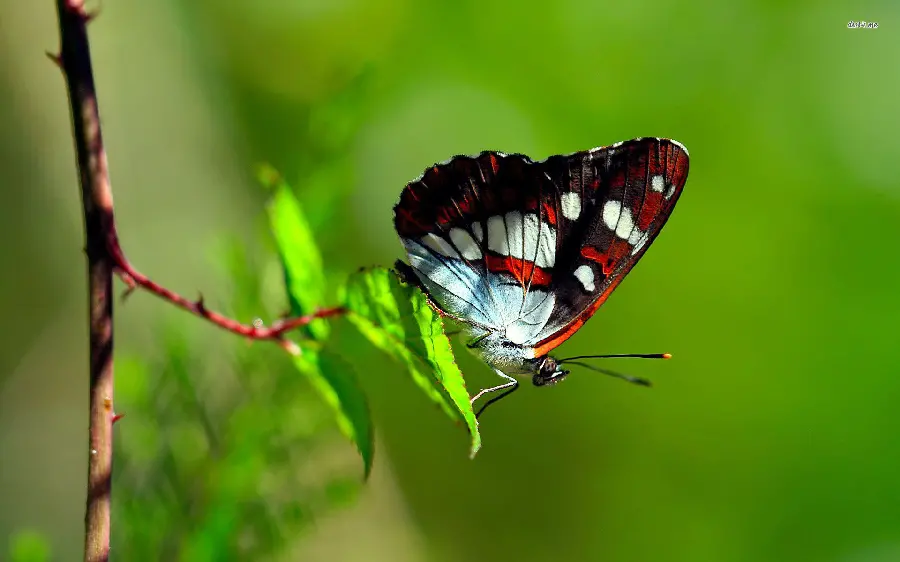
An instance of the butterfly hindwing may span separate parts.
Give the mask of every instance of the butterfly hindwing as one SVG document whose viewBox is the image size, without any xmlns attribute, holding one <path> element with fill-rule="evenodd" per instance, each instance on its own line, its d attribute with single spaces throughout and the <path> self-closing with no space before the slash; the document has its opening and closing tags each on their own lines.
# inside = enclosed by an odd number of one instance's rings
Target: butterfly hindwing
<svg viewBox="0 0 900 562">
<path fill-rule="evenodd" d="M 395 210 L 395 226 L 408 252 L 411 266 L 425 286 L 431 298 L 449 316 L 486 329 L 505 331 L 513 343 L 522 344 L 532 340 L 546 324 L 553 307 L 554 298 L 550 290 L 556 246 L 555 227 L 548 222 L 555 209 L 541 206 L 556 189 L 546 176 L 535 172 L 534 165 L 527 157 L 486 151 L 475 157 L 459 156 L 429 169 L 417 180 L 407 185 Z"/>
</svg>

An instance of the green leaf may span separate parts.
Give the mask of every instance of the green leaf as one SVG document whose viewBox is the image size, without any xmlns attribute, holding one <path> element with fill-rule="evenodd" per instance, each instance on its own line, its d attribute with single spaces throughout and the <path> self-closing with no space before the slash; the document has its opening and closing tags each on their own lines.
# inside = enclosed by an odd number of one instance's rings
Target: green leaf
<svg viewBox="0 0 900 562">
<path fill-rule="evenodd" d="M 274 236 L 284 271 L 287 290 L 292 315 L 298 316 L 313 313 L 325 300 L 325 281 L 322 258 L 308 222 L 296 197 L 290 187 L 275 170 L 267 166 L 262 166 L 258 173 L 259 181 L 272 189 L 273 193 L 267 208 L 271 230 Z M 304 328 L 308 335 L 319 340 L 325 339 L 330 331 L 326 321 L 317 318 Z"/>
<path fill-rule="evenodd" d="M 382 268 L 376 268 L 355 273 L 348 281 L 343 299 L 349 312 L 348 319 L 375 345 L 406 365 L 414 381 L 421 388 L 453 418 L 462 420 L 467 424 L 471 437 L 471 457 L 475 456 L 481 445 L 478 424 L 471 406 L 462 374 L 455 362 L 449 340 L 444 332 L 442 319 L 431 307 L 421 289 L 403 284 L 392 271 Z"/>
<path fill-rule="evenodd" d="M 298 370 L 308 377 L 314 387 L 334 410 L 339 428 L 356 446 L 363 460 L 365 479 L 370 475 L 374 453 L 374 434 L 365 394 L 359 386 L 352 368 L 339 357 L 324 350 L 316 350 L 309 346 L 303 346 L 301 354 L 294 356 L 293 361 Z"/>
</svg>

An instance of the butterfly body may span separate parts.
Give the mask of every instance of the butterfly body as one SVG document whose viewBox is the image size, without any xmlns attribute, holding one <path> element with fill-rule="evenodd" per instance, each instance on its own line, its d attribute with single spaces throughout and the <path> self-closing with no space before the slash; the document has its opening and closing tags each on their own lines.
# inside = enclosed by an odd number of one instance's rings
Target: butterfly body
<svg viewBox="0 0 900 562">
<path fill-rule="evenodd" d="M 489 391 L 516 385 L 512 376 L 530 375 L 537 386 L 559 382 L 567 373 L 548 354 L 572 335 L 591 317 L 652 243 L 669 216 L 688 176 L 688 153 L 681 144 L 667 139 L 643 138 L 536 162 L 523 155 L 485 152 L 473 157 L 459 156 L 431 168 L 404 188 L 395 210 L 395 227 L 410 259 L 405 274 L 416 281 L 441 313 L 460 322 L 471 339 L 468 346 L 508 382 Z"/>
</svg>

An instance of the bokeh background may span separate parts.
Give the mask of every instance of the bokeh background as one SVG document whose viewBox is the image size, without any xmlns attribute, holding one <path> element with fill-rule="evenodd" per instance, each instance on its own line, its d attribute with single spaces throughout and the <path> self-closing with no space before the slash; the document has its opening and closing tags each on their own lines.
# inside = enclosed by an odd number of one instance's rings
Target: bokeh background
<svg viewBox="0 0 900 562">
<path fill-rule="evenodd" d="M 289 179 L 308 211 L 334 286 L 361 265 L 390 265 L 402 252 L 392 228 L 391 209 L 403 185 L 436 160 L 490 148 L 542 158 L 640 136 L 671 136 L 688 146 L 692 160 L 688 186 L 662 236 L 597 316 L 562 348 L 565 354 L 671 351 L 673 361 L 604 364 L 656 381 L 652 391 L 583 371 L 553 389 L 525 388 L 482 419 L 484 449 L 473 462 L 467 458 L 467 435 L 423 396 L 400 369 L 338 320 L 331 349 L 353 367 L 368 394 L 377 434 L 376 462 L 370 483 L 360 486 L 361 464 L 313 393 L 270 345 L 248 345 L 141 293 L 117 309 L 118 409 L 127 414 L 118 431 L 114 531 L 119 559 L 237 559 L 441 561 L 505 560 L 878 562 L 900 560 L 900 250 L 900 107 L 900 6 L 895 2 L 596 2 L 456 2 L 385 0 L 259 2 L 104 0 L 90 31 L 121 238 L 132 262 L 159 282 L 250 321 L 256 314 L 270 321 L 285 304 L 253 165 L 269 161 Z M 0 163 L 3 203 L 0 207 L 0 541 L 28 529 L 47 537 L 55 560 L 79 560 L 87 451 L 86 300 L 82 226 L 67 103 L 61 75 L 43 56 L 58 45 L 53 2 L 6 2 L 0 10 Z M 492 375 L 472 357 L 458 356 L 471 388 L 490 383 Z M 877 30 L 849 30 L 848 20 L 878 21 Z M 270 508 L 288 497 L 286 513 Z"/>
</svg>

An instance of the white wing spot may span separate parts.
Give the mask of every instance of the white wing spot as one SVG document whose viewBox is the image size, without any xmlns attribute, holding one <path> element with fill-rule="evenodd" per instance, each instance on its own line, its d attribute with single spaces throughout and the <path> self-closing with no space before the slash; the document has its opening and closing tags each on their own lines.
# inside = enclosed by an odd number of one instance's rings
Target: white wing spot
<svg viewBox="0 0 900 562">
<path fill-rule="evenodd" d="M 520 259 L 524 259 L 524 244 L 525 232 L 522 213 L 518 211 L 510 211 L 505 215 L 509 250 L 508 255 L 514 258 Z"/>
<path fill-rule="evenodd" d="M 543 235 L 539 218 L 536 214 L 529 213 L 524 215 L 523 226 L 524 237 L 525 235 L 523 254 L 523 259 L 534 262 L 537 260 L 537 247 L 539 236 Z"/>
<path fill-rule="evenodd" d="M 631 213 L 628 209 L 622 209 L 618 223 L 615 232 L 618 237 L 627 240 L 630 236 L 634 228 L 634 222 Z"/>
<path fill-rule="evenodd" d="M 487 235 L 488 241 L 488 248 L 492 251 L 505 256 L 509 255 L 509 249 L 507 241 L 507 235 L 506 228 L 503 217 L 499 216 L 492 216 L 488 218 L 487 225 L 488 231 Z"/>
<path fill-rule="evenodd" d="M 480 259 L 482 254 L 477 243 L 468 232 L 459 227 L 455 227 L 450 230 L 450 238 L 453 243 L 459 250 L 463 258 L 471 260 Z"/>
<path fill-rule="evenodd" d="M 483 242 L 483 231 L 482 226 L 480 222 L 476 222 L 471 225 L 472 232 L 474 233 L 475 237 L 479 242 Z"/>
<path fill-rule="evenodd" d="M 639 229 L 635 228 L 630 234 L 627 240 L 630 245 L 636 245 L 642 237 L 646 236 L 646 232 L 642 231 Z"/>
<path fill-rule="evenodd" d="M 593 271 L 589 265 L 580 265 L 573 273 L 574 275 L 582 285 L 587 292 L 593 292 L 595 288 Z"/>
<path fill-rule="evenodd" d="M 649 238 L 649 232 L 644 232 L 637 230 L 629 238 L 628 242 L 634 246 L 631 252 L 631 256 L 637 254 L 643 247 L 647 242 Z"/>
<path fill-rule="evenodd" d="M 651 190 L 655 192 L 662 193 L 664 189 L 665 185 L 664 178 L 660 175 L 654 175 L 651 179 Z"/>
<path fill-rule="evenodd" d="M 632 233 L 634 226 L 634 221 L 629 209 L 623 209 L 620 202 L 610 200 L 605 203 L 602 212 L 602 217 L 605 225 L 609 228 L 615 231 L 616 236 L 623 239 L 628 240 Z"/>
<path fill-rule="evenodd" d="M 605 203 L 602 212 L 602 217 L 605 225 L 610 229 L 615 229 L 621 213 L 621 204 L 617 201 L 610 200 Z"/>
<path fill-rule="evenodd" d="M 564 217 L 572 221 L 577 220 L 581 212 L 581 199 L 578 193 L 572 192 L 567 192 L 561 195 L 561 201 L 562 213 Z"/>
<path fill-rule="evenodd" d="M 541 228 L 541 236 L 538 242 L 537 255 L 534 263 L 539 267 L 548 268 L 554 267 L 555 263 L 555 256 L 557 245 L 556 230 L 547 223 L 543 222 Z"/>
<path fill-rule="evenodd" d="M 422 237 L 423 244 L 435 251 L 445 256 L 455 258 L 459 258 L 459 256 L 451 244 L 444 239 L 432 233 L 429 233 Z"/>
<path fill-rule="evenodd" d="M 553 267 L 555 262 L 556 236 L 555 229 L 546 222 L 540 221 L 537 214 L 530 213 L 525 215 L 523 224 L 525 240 L 523 259 L 534 262 L 539 267 L 546 268 Z"/>
</svg>

